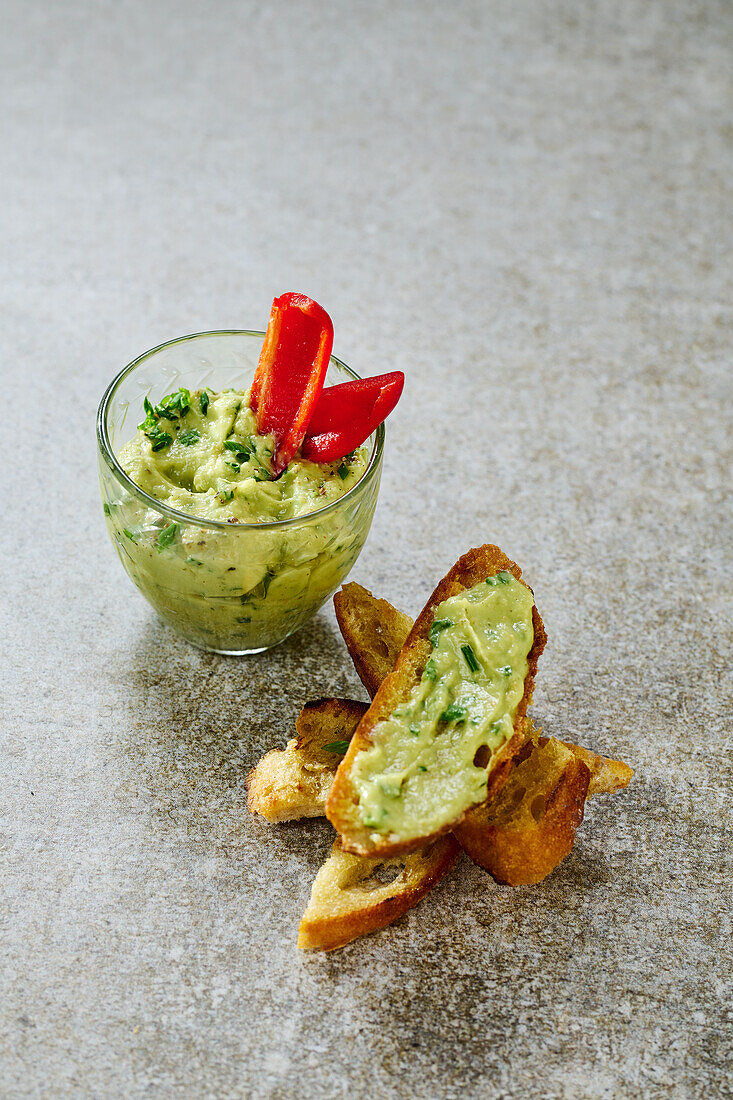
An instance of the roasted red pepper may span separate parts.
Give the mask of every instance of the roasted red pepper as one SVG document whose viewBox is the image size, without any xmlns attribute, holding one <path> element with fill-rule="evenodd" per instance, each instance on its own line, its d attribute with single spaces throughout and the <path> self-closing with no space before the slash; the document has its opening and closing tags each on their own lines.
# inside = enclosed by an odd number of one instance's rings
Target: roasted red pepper
<svg viewBox="0 0 733 1100">
<path fill-rule="evenodd" d="M 397 404 L 404 385 L 404 374 L 398 371 L 383 375 L 341 384 L 323 390 L 313 412 L 301 450 L 303 457 L 316 462 L 332 462 L 344 457 L 365 441 L 391 412 Z"/>
<path fill-rule="evenodd" d="M 288 292 L 274 299 L 265 338 L 251 392 L 251 403 L 257 417 L 258 431 L 263 434 L 271 432 L 275 435 L 276 445 L 273 464 L 275 474 L 281 473 L 301 445 L 323 386 L 333 344 L 333 327 L 330 317 L 316 302 L 302 294 Z"/>
</svg>

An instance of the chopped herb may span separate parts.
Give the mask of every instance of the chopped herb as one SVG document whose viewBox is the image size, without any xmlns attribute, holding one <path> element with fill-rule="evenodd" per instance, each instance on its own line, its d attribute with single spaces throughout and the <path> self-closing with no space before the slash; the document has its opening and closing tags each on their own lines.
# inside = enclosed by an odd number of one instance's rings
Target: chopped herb
<svg viewBox="0 0 733 1100">
<path fill-rule="evenodd" d="M 348 749 L 350 741 L 346 740 L 341 740 L 323 745 L 323 750 L 329 752 L 338 753 L 342 755 L 345 754 Z"/>
<path fill-rule="evenodd" d="M 498 582 L 505 585 L 509 585 L 511 581 L 511 574 L 507 571 L 502 571 L 495 576 Z"/>
<path fill-rule="evenodd" d="M 498 671 L 507 679 L 511 677 L 513 670 L 511 665 L 506 666 L 498 667 Z"/>
<path fill-rule="evenodd" d="M 430 659 L 426 664 L 422 676 L 423 679 L 433 681 L 437 681 L 437 670 L 432 659 Z"/>
<path fill-rule="evenodd" d="M 347 478 L 349 474 L 349 469 L 346 463 L 342 462 L 339 466 L 337 470 L 338 476 L 343 480 Z"/>
<path fill-rule="evenodd" d="M 114 506 L 105 501 L 103 504 L 103 511 L 106 516 L 110 516 L 112 509 Z"/>
<path fill-rule="evenodd" d="M 436 620 L 430 628 L 429 637 L 431 644 L 434 648 L 437 646 L 440 633 L 454 625 L 453 621 L 449 619 L 443 619 L 441 620 Z"/>
<path fill-rule="evenodd" d="M 464 719 L 467 713 L 466 708 L 456 703 L 451 703 L 440 716 L 440 722 L 456 722 Z"/>
<path fill-rule="evenodd" d="M 196 443 L 200 438 L 200 433 L 198 429 L 192 428 L 181 433 L 179 437 L 179 442 L 183 445 L 188 447 Z"/>
<path fill-rule="evenodd" d="M 142 430 L 151 443 L 152 451 L 158 451 L 172 442 L 172 437 L 159 426 L 156 411 L 147 397 L 143 401 L 146 416 L 145 420 L 137 425 L 138 429 Z"/>
<path fill-rule="evenodd" d="M 201 560 L 197 559 L 192 556 L 188 556 L 185 560 L 187 564 L 196 565 L 202 565 L 203 563 Z"/>
<path fill-rule="evenodd" d="M 201 412 L 204 417 L 207 415 L 208 408 L 210 403 L 208 394 L 205 389 L 201 391 L 199 400 L 200 408 Z"/>
<path fill-rule="evenodd" d="M 252 454 L 251 448 L 247 445 L 234 440 L 226 440 L 223 444 L 224 448 L 235 454 L 236 458 L 239 463 L 244 463 L 248 461 Z"/>
<path fill-rule="evenodd" d="M 162 530 L 159 535 L 157 541 L 157 547 L 159 552 L 171 545 L 175 538 L 179 530 L 179 524 L 174 522 Z"/>
<path fill-rule="evenodd" d="M 270 475 L 268 471 L 263 468 L 259 468 L 254 471 L 253 476 L 256 482 L 270 481 Z"/>
<path fill-rule="evenodd" d="M 419 736 L 420 730 L 418 724 L 411 724 L 409 727 L 409 732 L 414 736 Z"/>
<path fill-rule="evenodd" d="M 165 396 L 155 408 L 155 414 L 159 417 L 171 420 L 177 419 L 186 415 L 190 407 L 190 391 L 183 387 L 174 393 Z"/>
<path fill-rule="evenodd" d="M 485 583 L 489 586 L 496 586 L 498 583 L 496 576 L 491 576 L 487 578 Z"/>
<path fill-rule="evenodd" d="M 123 531 L 124 535 L 134 542 L 137 542 L 139 535 L 139 530 L 135 531 L 125 528 Z"/>
<path fill-rule="evenodd" d="M 488 731 L 492 734 L 497 734 L 501 732 L 503 724 L 501 720 L 496 720 L 498 721 L 493 722 Z"/>
<path fill-rule="evenodd" d="M 423 772 L 423 773 L 428 771 L 427 767 L 423 765 L 418 765 L 418 771 Z"/>
<path fill-rule="evenodd" d="M 232 500 L 234 495 L 233 490 L 223 490 L 217 495 L 222 503 L 228 501 Z"/>
<path fill-rule="evenodd" d="M 161 450 L 172 442 L 172 436 L 157 426 L 145 432 L 145 434 L 150 441 L 154 452 Z"/>
<path fill-rule="evenodd" d="M 470 644 L 465 644 L 461 646 L 461 651 L 471 672 L 478 672 L 481 667 Z"/>
<path fill-rule="evenodd" d="M 230 468 L 235 472 L 239 473 L 241 468 L 240 465 L 234 462 L 225 462 L 225 465 Z"/>
</svg>

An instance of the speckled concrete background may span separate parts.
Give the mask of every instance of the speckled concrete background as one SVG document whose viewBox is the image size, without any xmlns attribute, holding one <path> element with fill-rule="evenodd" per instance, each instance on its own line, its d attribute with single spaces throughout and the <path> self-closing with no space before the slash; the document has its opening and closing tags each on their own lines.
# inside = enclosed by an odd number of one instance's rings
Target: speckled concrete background
<svg viewBox="0 0 733 1100">
<path fill-rule="evenodd" d="M 0 43 L 6 192 L 2 250 L 4 443 L 3 646 L 0 1092 L 7 1097 L 729 1097 L 732 1050 L 730 633 L 730 313 L 731 5 L 713 2 L 386 3 L 6 2 Z M 298 954 L 294 936 L 312 879 L 332 840 L 325 822 L 271 828 L 246 816 L 244 773 L 265 749 L 285 741 L 306 698 L 359 690 L 329 611 L 273 653 L 247 662 L 208 656 L 176 640 L 128 584 L 105 534 L 95 481 L 94 408 L 110 376 L 141 350 L 188 330 L 264 323 L 273 294 L 292 287 L 322 300 L 336 321 L 336 351 L 363 374 L 404 368 L 407 392 L 390 425 L 383 490 L 373 532 L 353 577 L 412 612 L 465 547 L 494 540 L 524 566 L 550 632 L 534 708 L 545 729 L 628 760 L 638 772 L 629 792 L 591 804 L 574 853 L 544 885 L 518 890 L 496 887 L 466 861 L 401 923 L 329 957 Z"/>
</svg>

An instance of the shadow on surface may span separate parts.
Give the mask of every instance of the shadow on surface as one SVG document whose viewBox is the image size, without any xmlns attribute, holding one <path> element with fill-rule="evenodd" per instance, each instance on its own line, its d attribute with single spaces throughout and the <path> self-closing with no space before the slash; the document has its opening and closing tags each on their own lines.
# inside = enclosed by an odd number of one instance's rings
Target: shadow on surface
<svg viewBox="0 0 733 1100">
<path fill-rule="evenodd" d="M 155 620 L 147 622 L 128 658 L 122 662 L 112 684 L 121 717 L 116 743 L 126 777 L 122 794 L 143 796 L 156 814 L 207 845 L 237 847 L 244 830 L 262 825 L 249 819 L 246 804 L 246 774 L 266 750 L 283 746 L 293 734 L 295 718 L 305 701 L 327 694 L 355 694 L 354 676 L 346 650 L 335 627 L 323 616 L 317 616 L 300 631 L 266 654 L 237 658 L 211 654 L 188 645 Z"/>
</svg>

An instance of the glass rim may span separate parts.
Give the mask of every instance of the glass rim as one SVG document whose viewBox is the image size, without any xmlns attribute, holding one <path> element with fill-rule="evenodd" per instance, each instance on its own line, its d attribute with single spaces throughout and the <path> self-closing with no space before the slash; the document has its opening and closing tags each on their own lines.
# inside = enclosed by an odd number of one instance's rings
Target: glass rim
<svg viewBox="0 0 733 1100">
<path fill-rule="evenodd" d="M 237 329 L 219 329 L 193 333 L 166 341 L 144 352 L 120 370 L 107 387 L 98 406 L 96 428 L 98 448 L 107 466 L 129 492 L 143 503 L 173 520 L 208 529 L 222 529 L 229 532 L 280 529 L 296 526 L 333 511 L 346 502 L 373 479 L 383 453 L 385 434 L 384 422 L 374 432 L 375 439 L 366 468 L 356 484 L 343 495 L 318 510 L 282 520 L 244 523 L 201 518 L 182 511 L 152 497 L 131 479 L 118 462 L 109 438 L 107 419 L 110 403 L 123 380 L 144 362 L 163 349 L 208 336 L 250 336 L 264 338 L 265 330 Z M 361 377 L 341 360 L 331 354 L 329 362 L 337 364 L 355 381 Z"/>
</svg>

